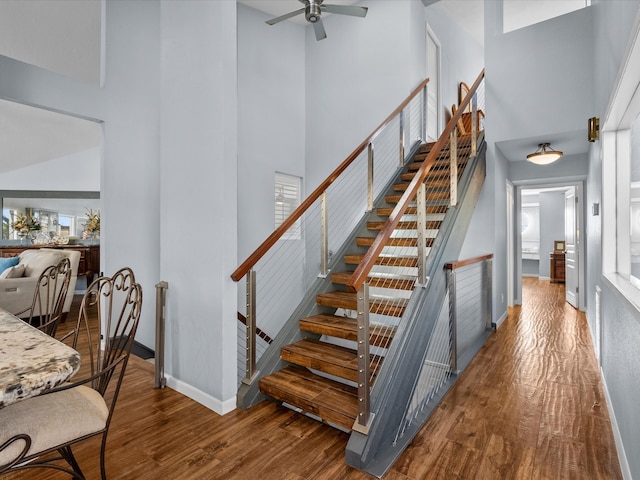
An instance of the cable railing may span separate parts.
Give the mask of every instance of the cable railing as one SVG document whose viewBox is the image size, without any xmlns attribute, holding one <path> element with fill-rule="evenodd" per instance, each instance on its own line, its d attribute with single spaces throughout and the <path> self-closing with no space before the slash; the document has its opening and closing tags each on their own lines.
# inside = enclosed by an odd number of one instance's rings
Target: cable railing
<svg viewBox="0 0 640 480">
<path fill-rule="evenodd" d="M 359 335 L 357 345 L 358 369 L 358 416 L 353 429 L 367 435 L 372 417 L 371 388 L 385 356 L 379 355 L 371 356 L 371 346 L 382 344 L 388 347 L 391 336 L 388 331 L 399 327 L 406 309 L 410 306 L 411 294 L 415 286 L 424 286 L 427 282 L 427 259 L 432 247 L 437 244 L 440 227 L 449 208 L 458 205 L 458 185 L 467 161 L 477 153 L 481 123 L 478 105 L 478 90 L 483 92 L 484 70 L 478 77 L 461 102 L 440 137 L 425 155 L 423 161 L 407 164 L 406 183 L 395 184 L 393 188 L 398 190 L 384 197 L 387 203 L 397 205 L 388 212 L 388 220 L 376 226 L 380 230 L 375 239 L 367 239 L 368 250 L 362 258 L 347 284 L 348 289 L 358 292 L 358 306 L 357 323 Z M 380 272 L 384 275 L 385 289 L 374 289 L 380 282 Z M 434 362 L 441 365 L 437 354 Z M 383 329 L 380 335 L 376 331 L 378 327 Z M 419 153 L 413 160 L 422 159 Z M 439 368 L 439 372 L 444 373 L 446 369 Z M 458 132 L 463 132 L 459 140 Z"/>
<path fill-rule="evenodd" d="M 415 290 L 429 284 L 429 255 L 434 248 L 442 247 L 441 227 L 450 208 L 458 205 L 458 188 L 467 160 L 476 157 L 483 127 L 481 111 L 484 103 L 484 71 L 482 71 L 451 117 L 439 139 L 425 146 L 427 79 L 294 211 L 231 276 L 236 282 L 245 277 L 246 326 L 239 331 L 239 342 L 245 346 L 243 385 L 252 386 L 259 375 L 256 365 L 267 348 L 255 334 L 260 331 L 275 339 L 285 327 L 289 329 L 292 321 L 314 310 L 316 294 L 326 290 L 328 282 L 318 281 L 344 265 L 358 265 L 344 282 L 348 291 L 357 292 L 357 309 L 340 313 L 357 319 L 358 397 L 358 414 L 352 430 L 368 435 L 372 417 L 371 393 L 375 378 L 381 370 L 395 334 L 407 319 L 416 320 Z M 438 320 L 425 350 L 426 362 L 432 368 L 423 371 L 415 381 L 427 385 L 442 383 L 446 378 L 449 357 L 443 358 L 443 321 Z M 411 410 L 421 409 L 424 399 L 419 395 L 411 401 Z M 366 253 L 350 253 L 346 250 L 353 242 Z M 297 223 L 297 236 L 284 234 Z M 375 238 L 362 233 L 379 231 Z M 277 340 L 270 348 L 279 348 Z M 409 156 L 413 162 L 405 163 Z"/>
<path fill-rule="evenodd" d="M 399 439 L 434 398 L 453 375 L 457 375 L 469 362 L 478 349 L 478 344 L 484 340 L 484 333 L 495 326 L 492 322 L 492 254 L 482 256 L 445 264 L 446 289 L 433 332 L 428 345 L 405 418 L 398 430 L 395 441 Z"/>
<path fill-rule="evenodd" d="M 341 264 L 346 240 L 362 220 L 364 212 L 371 211 L 377 198 L 386 190 L 388 184 L 405 160 L 405 145 L 415 145 L 423 142 L 426 137 L 426 103 L 428 79 L 425 79 L 374 132 L 369 135 L 231 275 L 234 282 L 245 278 L 244 287 L 239 289 L 239 293 L 246 301 L 246 327 L 241 327 L 243 335 L 239 334 L 239 342 L 244 345 L 245 369 L 242 382 L 249 385 L 256 379 L 256 364 L 265 348 L 260 339 L 256 342 L 257 329 L 274 338 L 317 282 L 317 278 L 326 278 L 332 265 Z M 288 233 L 296 223 L 300 225 L 297 235 Z"/>
</svg>

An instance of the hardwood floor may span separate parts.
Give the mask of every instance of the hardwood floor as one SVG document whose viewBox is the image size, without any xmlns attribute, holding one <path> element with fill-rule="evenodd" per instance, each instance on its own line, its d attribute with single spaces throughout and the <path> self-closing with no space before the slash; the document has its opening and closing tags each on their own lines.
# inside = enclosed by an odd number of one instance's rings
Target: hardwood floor
<svg viewBox="0 0 640 480">
<path fill-rule="evenodd" d="M 523 305 L 510 310 L 509 317 L 488 341 L 421 431 L 384 478 L 392 480 L 445 479 L 528 479 L 622 479 L 599 373 L 584 315 L 564 302 L 564 285 L 526 278 L 523 283 Z M 292 480 L 315 479 L 371 479 L 370 475 L 351 469 L 344 464 L 344 451 L 348 435 L 270 402 L 264 402 L 246 411 L 235 411 L 223 417 L 170 389 L 154 390 L 152 365 L 133 356 L 124 381 L 108 441 L 107 468 L 110 480 L 129 479 L 279 479 Z M 93 439 L 75 451 L 88 479 L 99 478 L 98 458 L 99 442 Z M 57 473 L 32 471 L 3 478 L 63 480 L 69 477 Z"/>
</svg>

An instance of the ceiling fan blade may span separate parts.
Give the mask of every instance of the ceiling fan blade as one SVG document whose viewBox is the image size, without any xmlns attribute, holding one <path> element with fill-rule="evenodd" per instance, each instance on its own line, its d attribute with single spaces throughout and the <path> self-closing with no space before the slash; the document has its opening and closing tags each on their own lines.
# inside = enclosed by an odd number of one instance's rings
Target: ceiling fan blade
<svg viewBox="0 0 640 480">
<path fill-rule="evenodd" d="M 288 19 L 305 12 L 305 8 L 301 8 L 301 9 L 294 11 L 290 12 L 286 14 L 266 21 L 267 24 L 272 25 Z"/>
<path fill-rule="evenodd" d="M 367 7 L 354 6 L 332 5 L 327 5 L 321 4 L 321 9 L 329 13 L 347 15 L 361 17 L 365 17 L 368 11 Z"/>
<path fill-rule="evenodd" d="M 311 25 L 313 25 L 314 33 L 315 31 L 316 40 L 319 41 L 326 38 L 327 36 L 321 19 L 317 19 L 319 20 Z"/>
</svg>

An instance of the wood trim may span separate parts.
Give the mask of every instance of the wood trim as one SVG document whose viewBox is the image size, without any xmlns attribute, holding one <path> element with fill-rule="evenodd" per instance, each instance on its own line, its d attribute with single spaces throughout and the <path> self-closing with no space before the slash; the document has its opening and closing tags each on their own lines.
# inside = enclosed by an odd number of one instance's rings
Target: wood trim
<svg viewBox="0 0 640 480">
<path fill-rule="evenodd" d="M 484 77 L 484 68 L 478 76 L 465 99 L 460 103 L 459 108 L 446 125 L 442 133 L 404 193 L 382 229 L 347 283 L 348 288 L 358 291 L 368 276 L 379 255 L 400 219 L 404 214 L 409 204 L 416 195 L 419 185 L 424 182 L 426 176 L 443 148 L 449 140 L 449 137 L 470 101 L 472 96 L 477 90 Z"/>
<path fill-rule="evenodd" d="M 461 260 L 453 262 L 449 262 L 444 265 L 444 268 L 448 270 L 453 270 L 461 268 L 465 266 L 470 265 L 475 263 L 479 263 L 493 258 L 493 254 L 488 254 L 482 256 L 474 257 L 469 259 Z"/>
<path fill-rule="evenodd" d="M 408 105 L 410 101 L 422 91 L 428 83 L 430 79 L 426 78 L 387 118 L 334 170 L 319 186 L 318 186 L 266 240 L 232 273 L 231 278 L 236 282 L 243 278 L 246 274 L 270 249 L 286 232 L 315 202 L 328 188 L 354 161 L 385 127 Z"/>
</svg>

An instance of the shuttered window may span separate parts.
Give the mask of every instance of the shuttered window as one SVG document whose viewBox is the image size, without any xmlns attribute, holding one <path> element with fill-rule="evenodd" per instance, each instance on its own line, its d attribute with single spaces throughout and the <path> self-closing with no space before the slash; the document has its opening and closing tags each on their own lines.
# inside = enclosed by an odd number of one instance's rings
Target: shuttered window
<svg viewBox="0 0 640 480">
<path fill-rule="evenodd" d="M 299 205 L 301 196 L 301 178 L 294 176 L 276 172 L 275 177 L 274 203 L 275 215 L 275 228 L 278 228 Z M 301 231 L 300 220 L 297 220 L 282 238 L 287 239 L 299 239 L 301 236 Z"/>
</svg>

